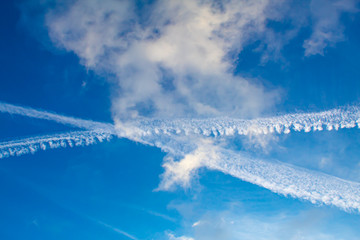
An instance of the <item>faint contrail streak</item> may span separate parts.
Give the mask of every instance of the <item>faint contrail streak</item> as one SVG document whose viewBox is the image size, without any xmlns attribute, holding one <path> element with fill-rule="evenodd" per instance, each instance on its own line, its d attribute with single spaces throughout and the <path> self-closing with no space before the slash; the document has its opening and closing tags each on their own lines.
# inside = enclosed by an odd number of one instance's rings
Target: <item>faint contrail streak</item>
<svg viewBox="0 0 360 240">
<path fill-rule="evenodd" d="M 18 156 L 31 153 L 35 153 L 39 150 L 53 149 L 62 147 L 85 146 L 108 140 L 112 137 L 112 134 L 105 131 L 76 131 L 67 133 L 50 135 L 35 137 L 28 138 L 17 140 L 0 143 L 0 159 L 12 156 Z"/>
<path fill-rule="evenodd" d="M 113 126 L 112 124 L 97 122 L 89 120 L 85 120 L 77 118 L 60 115 L 61 114 L 51 113 L 46 111 L 38 110 L 27 107 L 18 106 L 11 104 L 0 102 L 0 112 L 20 115 L 32 118 L 48 120 L 57 122 L 62 124 L 85 129 L 102 129 L 110 131 L 113 131 Z"/>
<path fill-rule="evenodd" d="M 360 183 L 345 180 L 332 176 L 318 172 L 294 166 L 277 161 L 270 161 L 252 158 L 244 154 L 224 149 L 217 149 L 218 158 L 206 161 L 205 166 L 211 169 L 217 170 L 243 180 L 260 186 L 279 194 L 288 195 L 297 198 L 308 200 L 313 203 L 320 203 L 328 205 L 333 205 L 347 211 L 356 210 L 360 212 Z"/>
<path fill-rule="evenodd" d="M 101 221 L 97 220 L 94 219 L 94 221 L 103 226 L 109 229 L 110 229 L 115 232 L 127 237 L 128 238 L 133 240 L 137 240 L 137 238 L 130 234 L 120 229 L 110 225 Z"/>
</svg>

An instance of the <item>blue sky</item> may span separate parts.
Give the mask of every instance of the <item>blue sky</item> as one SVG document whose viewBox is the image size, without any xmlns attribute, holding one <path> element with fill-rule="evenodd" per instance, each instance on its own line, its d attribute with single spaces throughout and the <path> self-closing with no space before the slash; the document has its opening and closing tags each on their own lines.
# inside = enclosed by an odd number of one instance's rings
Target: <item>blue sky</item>
<svg viewBox="0 0 360 240">
<path fill-rule="evenodd" d="M 1 2 L 0 75 L 0 239 L 165 239 L 169 240 L 242 239 L 358 239 L 360 215 L 359 103 L 360 91 L 358 60 L 360 56 L 359 0 L 265 1 L 99 1 L 14 0 Z M 109 140 L 99 140 L 102 135 Z"/>
</svg>

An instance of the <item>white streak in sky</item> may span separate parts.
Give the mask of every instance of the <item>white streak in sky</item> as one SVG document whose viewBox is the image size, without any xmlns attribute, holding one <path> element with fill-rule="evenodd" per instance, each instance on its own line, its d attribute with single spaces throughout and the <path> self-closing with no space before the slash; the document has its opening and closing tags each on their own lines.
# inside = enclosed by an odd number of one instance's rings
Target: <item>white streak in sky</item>
<svg viewBox="0 0 360 240">
<path fill-rule="evenodd" d="M 77 118 L 60 115 L 55 113 L 51 113 L 46 111 L 38 110 L 27 107 L 16 106 L 16 105 L 0 102 L 0 112 L 19 115 L 28 117 L 33 118 L 53 121 L 62 124 L 80 128 L 92 130 L 95 129 L 105 129 L 109 131 L 113 131 L 113 126 L 112 124 L 97 122 L 89 120 L 85 120 Z"/>
<path fill-rule="evenodd" d="M 110 225 L 101 221 L 95 220 L 93 221 L 95 221 L 99 224 L 109 229 L 110 229 L 115 232 L 127 237 L 128 238 L 133 240 L 137 240 L 137 238 L 130 234 L 124 231 Z"/>
<path fill-rule="evenodd" d="M 303 131 L 305 132 L 327 130 L 337 130 L 340 128 L 349 128 L 360 127 L 360 108 L 356 106 L 340 108 L 314 113 L 306 113 L 288 114 L 274 117 L 260 118 L 249 120 L 233 118 L 185 119 L 140 119 L 125 123 L 116 123 L 117 133 L 120 137 L 128 137 L 130 138 L 153 135 L 202 135 L 206 136 L 249 135 L 253 135 L 273 133 L 283 133 L 287 134 L 291 131 Z M 16 114 L 28 117 L 53 121 L 66 125 L 87 129 L 100 129 L 114 133 L 114 125 L 108 123 L 104 123 L 65 116 L 57 114 L 14 105 L 0 102 L 0 112 L 12 114 Z"/>
<path fill-rule="evenodd" d="M 109 132 L 103 131 L 76 131 L 67 133 L 35 137 L 0 143 L 0 159 L 13 156 L 20 156 L 25 154 L 34 153 L 40 150 L 53 149 L 63 147 L 86 146 L 107 140 L 110 140 L 112 136 Z"/>
<path fill-rule="evenodd" d="M 341 108 L 315 113 L 289 114 L 281 116 L 248 120 L 225 118 L 201 119 L 178 119 L 168 120 L 142 119 L 126 123 L 118 122 L 114 125 L 79 119 L 4 103 L 0 103 L 0 111 L 34 118 L 50 120 L 60 123 L 91 130 L 23 139 L 22 140 L 0 143 L 0 159 L 7 157 L 33 153 L 41 149 L 89 145 L 109 139 L 115 134 L 120 137 L 125 137 L 132 140 L 160 147 L 166 152 L 179 154 L 185 156 L 183 160 L 165 162 L 166 171 L 164 175 L 169 182 L 162 186 L 164 190 L 174 183 L 178 183 L 183 180 L 187 181 L 194 170 L 200 167 L 205 167 L 223 172 L 243 180 L 263 187 L 277 193 L 328 205 L 333 205 L 348 211 L 355 210 L 360 211 L 360 183 L 348 181 L 329 175 L 289 165 L 281 162 L 255 159 L 243 153 L 231 151 L 211 144 L 201 148 L 195 149 L 195 154 L 190 153 L 194 150 L 193 145 L 204 136 L 212 137 L 219 136 L 243 135 L 277 133 L 288 133 L 292 131 L 301 131 L 305 132 L 327 130 L 337 130 L 341 128 L 353 128 L 360 125 L 360 108 L 356 106 Z"/>
<path fill-rule="evenodd" d="M 352 107 L 341 108 L 315 113 L 306 113 L 288 114 L 280 116 L 248 120 L 232 118 L 187 119 L 172 119 L 168 120 L 154 119 L 140 119 L 123 125 L 118 123 L 117 129 L 121 135 L 127 136 L 138 137 L 156 135 L 193 135 L 216 136 L 247 135 L 254 135 L 274 133 L 290 133 L 290 131 L 303 131 L 305 132 L 327 130 L 337 130 L 340 128 L 349 128 L 360 127 L 360 108 L 357 106 L 350 106 Z"/>
<path fill-rule="evenodd" d="M 277 161 L 269 161 L 252 158 L 245 154 L 219 148 L 217 151 L 217 157 L 207 160 L 205 164 L 206 167 L 226 173 L 243 180 L 260 186 L 279 194 L 288 195 L 297 198 L 308 200 L 313 203 L 317 203 L 336 206 L 346 211 L 356 210 L 360 212 L 360 183 L 344 180 L 336 177 L 294 166 Z"/>
</svg>

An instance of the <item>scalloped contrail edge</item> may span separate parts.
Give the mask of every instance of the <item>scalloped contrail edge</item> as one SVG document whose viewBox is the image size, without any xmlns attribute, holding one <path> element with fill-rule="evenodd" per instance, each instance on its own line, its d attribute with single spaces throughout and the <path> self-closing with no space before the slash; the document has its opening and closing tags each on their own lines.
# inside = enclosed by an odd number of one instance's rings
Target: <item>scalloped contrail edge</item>
<svg viewBox="0 0 360 240">
<path fill-rule="evenodd" d="M 360 213 L 360 183 L 344 180 L 333 176 L 283 163 L 278 161 L 270 161 L 252 158 L 245 154 L 224 149 L 218 149 L 217 154 L 219 158 L 206 161 L 205 166 L 210 169 L 217 170 L 243 180 L 260 186 L 270 190 L 276 193 L 301 199 L 307 200 L 314 204 L 319 203 L 336 206 L 346 211 L 351 211 L 356 210 Z"/>
<path fill-rule="evenodd" d="M 214 136 L 249 135 L 254 135 L 274 133 L 283 133 L 287 134 L 291 131 L 303 131 L 305 132 L 327 130 L 337 130 L 340 128 L 353 128 L 357 126 L 360 128 L 360 109 L 357 105 L 349 107 L 339 108 L 321 112 L 311 113 L 306 113 L 288 114 L 280 116 L 248 120 L 232 118 L 187 119 L 172 119 L 168 120 L 160 119 L 142 119 L 127 123 L 117 123 L 117 129 L 123 135 L 133 135 L 139 137 L 153 135 L 171 135 L 173 134 Z M 128 131 L 130 127 L 133 131 Z"/>
<path fill-rule="evenodd" d="M 41 150 L 70 147 L 77 146 L 86 146 L 107 140 L 110 140 L 113 135 L 111 133 L 102 131 L 74 131 L 74 132 L 34 137 L 11 141 L 5 142 L 0 143 L 0 159 L 13 156 L 20 156 L 25 154 L 34 153 Z"/>
<path fill-rule="evenodd" d="M 327 130 L 337 130 L 340 128 L 349 128 L 360 127 L 360 108 L 357 106 L 350 106 L 321 112 L 288 114 L 280 116 L 248 120 L 232 118 L 185 119 L 172 119 L 168 120 L 160 119 L 139 119 L 124 123 L 118 122 L 116 125 L 116 132 L 120 137 L 135 138 L 152 135 L 170 135 L 174 134 L 179 135 L 189 135 L 194 134 L 208 136 L 253 135 L 273 133 L 283 133 L 287 134 L 291 131 L 303 131 L 305 132 Z M 109 123 L 105 123 L 70 117 L 48 112 L 1 102 L 0 103 L 0 112 L 20 115 L 28 117 L 53 121 L 63 124 L 90 130 L 101 129 L 114 133 L 114 125 Z"/>
</svg>

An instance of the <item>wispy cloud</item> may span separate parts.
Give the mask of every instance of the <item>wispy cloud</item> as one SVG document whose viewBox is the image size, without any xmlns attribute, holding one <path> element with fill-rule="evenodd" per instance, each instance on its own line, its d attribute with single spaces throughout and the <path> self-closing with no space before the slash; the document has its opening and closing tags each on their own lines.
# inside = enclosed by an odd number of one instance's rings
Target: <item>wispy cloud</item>
<svg viewBox="0 0 360 240">
<path fill-rule="evenodd" d="M 338 42 L 345 40 L 344 31 L 344 26 L 342 25 L 340 20 L 342 15 L 345 13 L 353 13 L 359 11 L 357 7 L 359 1 L 355 0 L 312 0 L 310 8 L 311 12 L 312 20 L 314 23 L 312 27 L 313 31 L 309 39 L 304 42 L 305 54 L 307 56 L 319 54 L 324 56 L 324 49 L 329 46 L 334 46 Z"/>
</svg>

